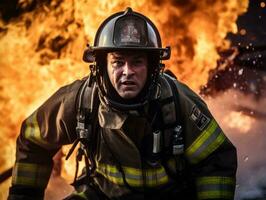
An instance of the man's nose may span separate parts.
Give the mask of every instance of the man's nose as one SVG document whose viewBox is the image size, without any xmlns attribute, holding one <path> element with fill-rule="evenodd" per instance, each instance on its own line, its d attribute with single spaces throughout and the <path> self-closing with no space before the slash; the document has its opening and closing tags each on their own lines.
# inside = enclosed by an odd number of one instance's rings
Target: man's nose
<svg viewBox="0 0 266 200">
<path fill-rule="evenodd" d="M 134 73 L 134 71 L 130 63 L 128 62 L 126 62 L 124 66 L 123 74 L 128 76 L 129 75 L 135 74 Z"/>
</svg>

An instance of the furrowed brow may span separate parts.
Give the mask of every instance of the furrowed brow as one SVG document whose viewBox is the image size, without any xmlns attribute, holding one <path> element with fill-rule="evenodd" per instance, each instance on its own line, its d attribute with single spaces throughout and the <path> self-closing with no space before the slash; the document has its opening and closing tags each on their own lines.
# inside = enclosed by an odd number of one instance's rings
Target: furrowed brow
<svg viewBox="0 0 266 200">
<path fill-rule="evenodd" d="M 112 54 L 111 55 L 111 59 L 112 59 L 115 60 L 113 59 L 119 60 L 123 59 L 123 56 Z"/>
<path fill-rule="evenodd" d="M 133 56 L 133 59 L 145 59 L 145 54 L 141 54 Z"/>
</svg>

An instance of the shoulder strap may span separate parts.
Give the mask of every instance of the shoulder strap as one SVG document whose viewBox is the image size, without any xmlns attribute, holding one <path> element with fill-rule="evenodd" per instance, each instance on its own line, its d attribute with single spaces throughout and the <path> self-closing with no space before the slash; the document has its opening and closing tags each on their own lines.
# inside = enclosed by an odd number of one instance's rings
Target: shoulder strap
<svg viewBox="0 0 266 200">
<path fill-rule="evenodd" d="M 76 102 L 77 117 L 76 115 L 77 120 L 77 124 L 76 129 L 77 137 L 69 151 L 66 157 L 66 160 L 70 157 L 78 143 L 82 141 L 81 140 L 87 136 L 89 131 L 85 127 L 85 110 L 83 109 L 85 101 L 83 99 L 87 85 L 88 87 L 89 78 L 87 78 L 85 82 L 80 86 L 76 99 L 75 104 Z"/>
<path fill-rule="evenodd" d="M 169 84 L 171 88 L 173 95 L 173 99 L 175 107 L 176 119 L 176 123 L 174 124 L 177 124 L 182 125 L 183 123 L 181 118 L 180 115 L 181 108 L 180 103 L 178 96 L 178 92 L 175 81 L 176 81 L 176 78 L 171 76 L 167 74 L 164 74 L 164 76 Z"/>
<path fill-rule="evenodd" d="M 95 123 L 97 115 L 98 108 L 99 102 L 97 87 L 95 82 L 91 83 L 91 79 L 89 76 L 81 86 L 78 93 L 76 102 L 77 116 L 77 122 L 76 131 L 77 137 L 69 151 L 66 157 L 67 160 L 73 152 L 77 145 L 80 144 L 80 146 L 77 152 L 76 161 L 76 169 L 75 176 L 73 184 L 75 185 L 77 181 L 77 177 L 79 164 L 79 161 L 81 161 L 83 156 L 85 157 L 86 171 L 86 178 L 91 174 L 95 167 L 94 159 L 92 153 L 94 141 L 93 140 L 95 130 Z"/>
<path fill-rule="evenodd" d="M 185 145 L 184 134 L 184 119 L 182 119 L 181 114 L 181 108 L 176 81 L 176 77 L 173 77 L 167 74 L 164 74 L 164 76 L 171 88 L 175 108 L 176 118 L 175 126 L 172 129 L 171 142 L 171 153 L 170 153 L 173 157 L 175 162 L 176 170 L 175 172 L 170 169 L 166 161 L 164 161 L 164 166 L 168 175 L 174 178 L 180 187 L 183 187 L 183 183 L 185 179 L 184 177 L 187 175 L 186 167 L 186 160 L 184 156 L 184 149 Z"/>
</svg>

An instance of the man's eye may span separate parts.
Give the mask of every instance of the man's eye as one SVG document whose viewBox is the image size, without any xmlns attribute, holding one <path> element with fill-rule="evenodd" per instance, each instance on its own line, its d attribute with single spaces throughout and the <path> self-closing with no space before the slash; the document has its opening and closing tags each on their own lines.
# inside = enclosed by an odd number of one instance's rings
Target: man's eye
<svg viewBox="0 0 266 200">
<path fill-rule="evenodd" d="M 135 60 L 133 64 L 139 66 L 137 65 L 142 65 L 143 64 L 143 60 L 139 59 L 138 59 L 136 60 Z"/>
<path fill-rule="evenodd" d="M 124 63 L 124 62 L 117 60 L 115 61 L 113 61 L 112 64 L 113 67 L 119 67 L 123 65 Z"/>
</svg>

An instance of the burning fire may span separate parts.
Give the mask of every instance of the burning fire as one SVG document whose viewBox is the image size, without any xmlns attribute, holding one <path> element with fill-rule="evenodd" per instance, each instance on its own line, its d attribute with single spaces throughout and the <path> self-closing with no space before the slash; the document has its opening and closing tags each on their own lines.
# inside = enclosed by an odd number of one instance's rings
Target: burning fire
<svg viewBox="0 0 266 200">
<path fill-rule="evenodd" d="M 1 153 L 0 160 L 0 173 L 13 165 L 15 157 L 15 139 L 19 132 L 21 121 L 61 86 L 84 76 L 88 73 L 88 67 L 81 60 L 82 54 L 87 42 L 92 44 L 94 36 L 100 23 L 108 16 L 115 12 L 123 10 L 129 6 L 149 17 L 157 26 L 160 32 L 164 46 L 168 45 L 172 46 L 172 58 L 166 64 L 180 79 L 196 90 L 202 85 L 206 83 L 209 70 L 215 67 L 218 57 L 217 48 L 228 48 L 229 42 L 224 39 L 227 33 L 237 31 L 236 20 L 239 15 L 246 11 L 248 4 L 248 0 L 236 0 L 214 1 L 210 4 L 207 0 L 199 1 L 195 0 L 189 1 L 162 1 L 154 0 L 150 1 L 140 0 L 111 1 L 107 0 L 99 1 L 86 0 L 82 1 L 51 0 L 47 3 L 39 3 L 33 11 L 24 13 L 6 22 L 0 20 L 0 110 L 1 114 L 0 125 L 0 136 L 2 144 L 0 148 Z M 74 165 L 65 165 L 63 174 L 69 181 L 74 173 Z M 10 182 L 0 191 L 0 198 L 5 199 Z M 17 6 L 22 9 L 33 2 L 20 0 Z"/>
</svg>

